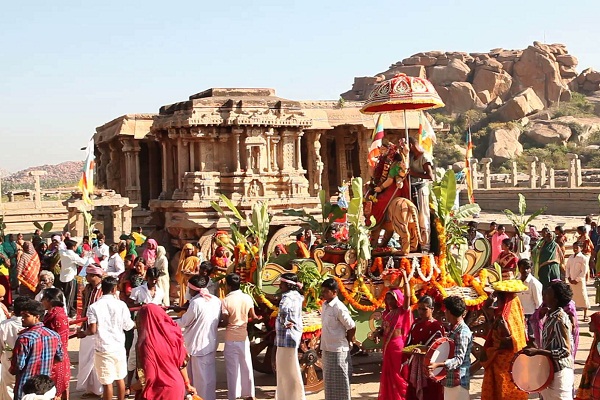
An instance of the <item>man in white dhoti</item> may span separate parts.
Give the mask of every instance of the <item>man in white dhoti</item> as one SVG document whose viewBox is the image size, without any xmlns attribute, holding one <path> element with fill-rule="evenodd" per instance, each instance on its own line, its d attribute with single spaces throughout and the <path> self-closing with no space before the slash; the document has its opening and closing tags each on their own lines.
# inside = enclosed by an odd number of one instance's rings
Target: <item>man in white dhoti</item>
<svg viewBox="0 0 600 400">
<path fill-rule="evenodd" d="M 15 299 L 13 304 L 14 308 L 14 315 L 10 318 L 0 323 L 0 349 L 2 349 L 1 362 L 0 395 L 0 400 L 12 400 L 14 396 L 14 389 L 16 377 L 9 372 L 11 363 L 12 351 L 19 333 L 23 328 L 20 315 L 22 305 L 31 300 L 27 297 L 22 296 Z"/>
<path fill-rule="evenodd" d="M 94 367 L 95 337 L 86 335 L 87 323 L 84 323 L 77 334 L 80 339 L 80 347 L 78 355 L 78 359 L 77 390 L 82 390 L 85 392 L 83 396 L 97 395 L 98 396 L 102 395 L 103 389 Z M 98 301 L 102 295 L 101 284 L 104 271 L 98 264 L 92 264 L 86 268 L 86 279 L 88 284 L 83 291 L 83 304 L 82 315 L 86 315 L 90 305 Z"/>
<path fill-rule="evenodd" d="M 188 283 L 188 289 L 192 297 L 186 312 L 177 322 L 184 330 L 183 335 L 190 358 L 187 367 L 191 383 L 198 391 L 198 395 L 204 400 L 216 400 L 216 364 L 217 336 L 221 312 L 221 301 L 207 290 L 208 280 L 205 276 L 192 276 Z"/>
<path fill-rule="evenodd" d="M 586 280 L 586 276 L 588 269 L 588 258 L 582 254 L 579 242 L 575 242 L 573 245 L 573 255 L 571 255 L 567 261 L 565 275 L 573 293 L 573 300 L 577 308 L 583 308 L 584 314 L 583 322 L 587 322 L 587 312 L 590 307 L 590 303 L 587 291 Z"/>
</svg>

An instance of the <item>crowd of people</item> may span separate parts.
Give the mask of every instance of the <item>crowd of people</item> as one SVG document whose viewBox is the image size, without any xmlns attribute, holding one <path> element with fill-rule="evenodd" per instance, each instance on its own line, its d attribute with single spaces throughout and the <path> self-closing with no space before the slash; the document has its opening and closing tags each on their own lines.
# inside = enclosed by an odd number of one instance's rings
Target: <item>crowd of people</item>
<svg viewBox="0 0 600 400">
<path fill-rule="evenodd" d="M 212 278 L 216 271 L 226 272 L 225 252 L 206 262 L 191 244 L 183 248 L 174 278 L 181 286 L 177 305 L 171 307 L 170 277 L 165 248 L 154 240 L 143 238 L 141 231 L 121 236 L 119 243 L 107 244 L 101 233 L 76 243 L 68 233 L 53 236 L 47 246 L 37 230 L 29 242 L 20 235 L 7 235 L 0 247 L 0 345 L 2 349 L 0 399 L 69 398 L 71 368 L 68 352 L 69 337 L 79 337 L 77 387 L 87 397 L 124 399 L 135 394 L 139 400 L 181 399 L 189 394 L 205 400 L 216 399 L 216 357 L 219 327 L 225 327 L 224 352 L 228 399 L 255 399 L 255 388 L 247 322 L 263 318 L 255 312 L 253 298 L 239 290 L 243 279 L 235 273 L 226 273 L 224 293 Z M 521 245 L 507 235 L 503 226 L 493 225 L 487 235 L 492 247 L 492 261 L 499 264 L 504 279 L 519 278 L 529 289 L 520 293 L 492 292 L 483 309 L 492 326 L 479 358 L 485 370 L 481 398 L 485 400 L 528 398 L 510 379 L 510 364 L 516 353 L 551 357 L 555 372 L 552 382 L 542 392 L 543 399 L 591 399 L 591 385 L 600 365 L 600 355 L 595 337 L 578 390 L 574 393 L 574 361 L 579 339 L 578 308 L 584 310 L 583 322 L 587 322 L 590 303 L 586 287 L 590 277 L 594 277 L 600 231 L 593 223 L 579 228 L 576 241 L 569 247 L 563 230 L 530 230 L 519 253 L 512 250 Z M 379 393 L 379 400 L 469 399 L 472 333 L 464 320 L 467 309 L 464 299 L 452 295 L 443 300 L 446 323 L 433 319 L 434 299 L 426 295 L 419 299 L 415 309 L 410 307 L 411 290 L 404 278 L 405 287 L 387 292 L 381 327 L 375 331 L 374 339 L 382 342 L 383 357 Z M 338 294 L 340 289 L 336 280 L 328 279 L 321 284 L 321 343 L 325 400 L 351 399 L 352 365 L 350 353 L 355 340 L 356 325 Z M 302 342 L 302 285 L 295 274 L 285 272 L 280 279 L 281 298 L 275 326 L 277 385 L 276 400 L 297 400 L 306 398 L 296 350 Z M 423 347 L 446 335 L 456 343 L 452 359 L 425 365 Z M 590 331 L 600 336 L 600 313 L 591 314 Z M 421 372 L 445 369 L 445 377 L 439 382 Z M 470 223 L 467 235 L 470 243 L 484 236 Z M 404 351 L 405 347 L 417 345 L 411 354 Z M 567 246 L 574 253 L 566 258 Z"/>
</svg>

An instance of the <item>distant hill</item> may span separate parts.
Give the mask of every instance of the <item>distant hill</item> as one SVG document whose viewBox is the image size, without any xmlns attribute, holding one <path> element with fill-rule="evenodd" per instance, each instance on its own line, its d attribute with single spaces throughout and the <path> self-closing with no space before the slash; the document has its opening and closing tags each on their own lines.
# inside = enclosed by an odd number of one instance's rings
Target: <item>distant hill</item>
<svg viewBox="0 0 600 400">
<path fill-rule="evenodd" d="M 8 176 L 11 175 L 11 172 L 7 170 L 0 168 L 0 178 L 3 178 Z"/>
<path fill-rule="evenodd" d="M 41 185 L 44 189 L 64 187 L 72 187 L 79 181 L 83 165 L 83 161 L 69 161 L 54 165 L 45 165 L 32 167 L 10 174 L 2 179 L 2 192 L 5 193 L 12 190 L 19 189 L 33 189 L 34 185 L 33 177 L 29 176 L 29 172 L 35 170 L 42 170 L 47 172 L 47 175 L 41 177 Z M 0 169 L 0 177 L 2 172 Z"/>
</svg>

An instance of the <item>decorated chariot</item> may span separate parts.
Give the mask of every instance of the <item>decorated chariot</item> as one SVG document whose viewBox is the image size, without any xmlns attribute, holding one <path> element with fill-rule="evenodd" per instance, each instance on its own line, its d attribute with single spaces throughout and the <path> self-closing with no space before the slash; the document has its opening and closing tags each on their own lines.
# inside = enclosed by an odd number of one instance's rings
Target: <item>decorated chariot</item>
<svg viewBox="0 0 600 400">
<path fill-rule="evenodd" d="M 270 217 L 267 203 L 256 203 L 250 216 L 242 216 L 225 196 L 212 205 L 230 223 L 232 236 L 226 243 L 217 240 L 213 248 L 229 247 L 233 255 L 230 269 L 239 272 L 244 281 L 243 290 L 252 295 L 264 319 L 252 323 L 249 329 L 254 369 L 266 373 L 275 372 L 275 335 L 274 322 L 277 314 L 279 276 L 287 272 L 295 272 L 304 286 L 304 331 L 298 355 L 307 393 L 317 391 L 323 388 L 322 365 L 319 349 L 321 328 L 319 291 L 321 282 L 330 277 L 337 281 L 340 288 L 339 295 L 350 310 L 357 327 L 354 352 L 374 352 L 381 348 L 374 336 L 380 322 L 386 294 L 391 287 L 402 286 L 403 270 L 410 282 L 412 304 L 416 305 L 419 297 L 429 295 L 435 299 L 438 319 L 443 320 L 440 301 L 447 296 L 456 295 L 464 299 L 469 311 L 466 320 L 476 337 L 485 338 L 490 325 L 481 309 L 488 296 L 484 290 L 486 284 L 501 279 L 498 271 L 486 267 L 490 253 L 490 243 L 480 238 L 468 249 L 464 221 L 480 211 L 476 203 L 455 207 L 456 181 L 453 171 L 445 171 L 431 185 L 431 201 L 424 206 L 431 210 L 428 221 L 419 218 L 415 204 L 411 200 L 407 155 L 408 133 L 405 141 L 384 148 L 374 164 L 373 179 L 366 186 L 359 177 L 341 186 L 339 200 L 333 203 L 320 192 L 321 212 L 320 220 L 301 210 L 286 210 L 287 215 L 298 218 L 298 225 L 292 235 L 267 243 Z M 430 83 L 423 79 L 398 75 L 375 88 L 363 110 L 368 113 L 393 111 L 399 109 L 423 109 L 443 105 Z M 483 340 L 475 340 L 472 354 L 475 359 L 479 353 Z M 429 226 L 426 242 L 418 219 Z M 388 179 L 392 179 L 391 195 L 383 193 L 381 187 L 387 188 Z M 476 359 L 472 369 L 481 368 Z M 379 203 L 380 211 L 374 210 L 374 203 Z M 245 220 L 246 230 L 240 228 Z M 382 223 L 374 215 L 378 212 Z M 408 194 L 400 195 L 403 188 Z"/>
</svg>

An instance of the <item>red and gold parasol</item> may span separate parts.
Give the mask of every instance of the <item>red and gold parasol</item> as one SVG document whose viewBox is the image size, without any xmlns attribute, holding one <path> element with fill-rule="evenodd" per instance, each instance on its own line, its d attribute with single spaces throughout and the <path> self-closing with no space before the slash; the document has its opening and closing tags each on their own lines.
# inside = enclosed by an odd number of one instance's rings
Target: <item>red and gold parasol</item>
<svg viewBox="0 0 600 400">
<path fill-rule="evenodd" d="M 409 110 L 425 110 L 439 108 L 444 106 L 444 104 L 431 82 L 424 78 L 408 76 L 402 73 L 396 75 L 390 79 L 382 81 L 373 89 L 361 111 L 364 114 L 371 114 Z"/>
</svg>

